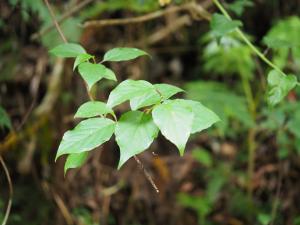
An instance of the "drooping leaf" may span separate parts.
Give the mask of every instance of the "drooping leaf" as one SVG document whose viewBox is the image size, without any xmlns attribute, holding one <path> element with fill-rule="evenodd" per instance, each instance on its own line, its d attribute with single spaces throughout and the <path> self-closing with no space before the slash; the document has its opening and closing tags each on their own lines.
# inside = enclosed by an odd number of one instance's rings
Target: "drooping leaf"
<svg viewBox="0 0 300 225">
<path fill-rule="evenodd" d="M 114 48 L 105 53 L 103 61 L 125 61 L 134 59 L 140 56 L 147 55 L 149 54 L 146 52 L 136 48 L 129 48 L 123 47 L 125 48 Z"/>
<path fill-rule="evenodd" d="M 164 136 L 170 141 L 177 146 L 181 155 L 183 155 L 186 143 L 192 131 L 193 122 L 194 114 L 190 108 L 189 108 L 179 100 L 168 100 L 162 104 L 154 107 L 152 114 L 154 122 L 159 128 Z"/>
<path fill-rule="evenodd" d="M 55 56 L 67 58 L 73 57 L 77 57 L 78 55 L 86 53 L 85 49 L 80 45 L 79 44 L 69 43 L 64 43 L 66 44 L 62 44 L 56 47 L 51 50 L 50 49 L 50 53 L 54 54 Z"/>
<path fill-rule="evenodd" d="M 214 13 L 211 20 L 210 24 L 213 34 L 217 37 L 221 37 L 229 33 L 230 33 L 240 26 L 242 26 L 242 25 L 241 21 L 235 20 L 230 20 L 228 19 L 223 15 L 216 13 Z"/>
<path fill-rule="evenodd" d="M 159 131 L 157 127 L 153 122 L 151 115 L 138 111 L 131 111 L 122 115 L 116 126 L 115 132 L 116 140 L 120 148 L 120 159 L 118 167 L 119 168 L 130 158 L 135 155 L 140 153 L 149 147 L 153 141 L 157 137 L 158 131 Z"/>
<path fill-rule="evenodd" d="M 184 90 L 182 90 L 182 89 L 172 85 L 167 84 L 163 84 L 164 83 L 160 84 L 155 84 L 154 86 L 158 91 L 161 96 L 163 101 L 168 99 L 174 95 L 180 92 L 184 92 Z"/>
<path fill-rule="evenodd" d="M 105 103 L 98 101 L 90 101 L 81 105 L 77 111 L 74 117 L 75 118 L 88 118 L 103 115 L 110 113 L 113 114 L 113 112 Z"/>
<path fill-rule="evenodd" d="M 297 83 L 297 79 L 296 76 L 292 75 L 284 75 L 275 70 L 273 70 L 269 72 L 267 80 L 268 80 L 268 84 L 270 88 L 270 90 L 268 94 L 268 100 L 270 104 L 274 106 L 275 105 L 279 103 L 288 93 L 291 90 L 295 87 Z"/>
<path fill-rule="evenodd" d="M 6 128 L 11 129 L 12 127 L 11 121 L 6 111 L 0 106 L 0 127 L 1 129 Z"/>
<path fill-rule="evenodd" d="M 211 126 L 215 123 L 221 120 L 220 119 L 213 111 L 204 106 L 199 102 L 190 100 L 179 99 L 175 100 L 180 104 L 184 105 L 192 111 L 194 115 L 193 123 L 191 133 L 194 133 L 199 132 L 210 127 Z"/>
<path fill-rule="evenodd" d="M 69 154 L 78 153 L 89 151 L 109 140 L 113 133 L 114 132 L 115 124 L 112 120 L 105 118 L 92 118 L 83 121 L 78 124 L 73 130 L 67 131 L 64 135 L 60 144 L 56 156 L 56 160 L 60 156 L 65 154 Z"/>
<path fill-rule="evenodd" d="M 79 72 L 82 77 L 86 82 L 88 86 L 89 89 L 91 89 L 94 84 L 103 78 L 116 81 L 117 80 L 115 75 L 113 71 L 105 67 L 104 65 L 100 64 L 95 64 L 88 62 L 83 62 L 85 63 L 81 63 L 78 67 Z"/>
<path fill-rule="evenodd" d="M 146 81 L 140 80 L 137 81 L 133 80 L 126 80 L 122 82 L 113 90 L 111 92 L 108 99 L 107 105 L 112 108 L 117 105 L 122 103 L 135 97 L 141 96 L 147 93 L 150 93 L 155 91 L 154 86 L 150 83 Z"/>
<path fill-rule="evenodd" d="M 76 57 L 73 67 L 73 70 L 75 70 L 77 66 L 84 62 L 88 61 L 89 59 L 93 58 L 93 56 L 87 53 L 83 53 L 85 54 L 81 54 Z"/>
<path fill-rule="evenodd" d="M 77 153 L 69 154 L 66 160 L 64 167 L 64 173 L 66 174 L 68 170 L 69 169 L 81 167 L 85 162 L 88 156 L 88 152 L 80 152 L 82 153 Z"/>
</svg>

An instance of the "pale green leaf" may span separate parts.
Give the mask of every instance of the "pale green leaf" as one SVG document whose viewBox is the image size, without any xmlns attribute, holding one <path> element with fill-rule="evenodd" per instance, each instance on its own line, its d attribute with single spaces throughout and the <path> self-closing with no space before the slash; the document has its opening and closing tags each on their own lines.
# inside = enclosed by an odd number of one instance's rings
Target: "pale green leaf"
<svg viewBox="0 0 300 225">
<path fill-rule="evenodd" d="M 12 128 L 11 121 L 6 111 L 0 106 L 0 128 L 7 128 L 11 129 Z"/>
<path fill-rule="evenodd" d="M 76 57 L 73 67 L 73 70 L 75 70 L 77 66 L 84 62 L 88 61 L 89 59 L 93 58 L 93 56 L 87 53 L 83 53 L 85 54 L 81 54 Z"/>
<path fill-rule="evenodd" d="M 291 90 L 297 85 L 297 80 L 296 76 L 292 75 L 284 75 L 275 70 L 273 70 L 269 72 L 267 80 L 268 80 L 268 84 L 270 88 L 270 90 L 268 94 L 268 100 L 271 105 L 275 105 L 279 103 L 288 93 Z"/>
<path fill-rule="evenodd" d="M 155 123 L 159 128 L 164 136 L 170 141 L 177 146 L 181 155 L 183 155 L 186 143 L 192 131 L 193 122 L 194 114 L 190 108 L 186 107 L 186 105 L 177 100 L 168 100 L 162 104 L 155 107 L 152 112 L 153 119 Z"/>
<path fill-rule="evenodd" d="M 105 53 L 103 61 L 125 61 L 134 59 L 140 56 L 147 55 L 149 54 L 146 52 L 136 48 L 127 48 L 123 47 L 125 48 L 114 48 Z"/>
<path fill-rule="evenodd" d="M 184 92 L 184 90 L 182 90 L 182 89 L 172 85 L 167 84 L 163 84 L 164 83 L 160 84 L 155 84 L 154 86 L 157 90 L 161 96 L 163 101 L 168 99 L 174 95 L 180 92 Z"/>
<path fill-rule="evenodd" d="M 130 106 L 132 110 L 136 110 L 140 108 L 152 105 L 160 102 L 161 98 L 159 94 L 159 93 L 156 92 L 155 89 L 150 89 L 142 95 L 140 96 L 135 97 L 130 100 Z"/>
<path fill-rule="evenodd" d="M 155 90 L 152 90 L 148 92 L 145 92 L 142 96 L 138 96 L 130 100 L 130 105 L 132 110 L 136 110 L 140 108 L 156 104 L 166 100 L 174 95 L 179 92 L 183 92 L 183 90 L 175 86 L 167 84 L 155 84 L 154 86 Z"/>
<path fill-rule="evenodd" d="M 113 133 L 114 132 L 115 124 L 112 120 L 105 118 L 92 118 L 83 121 L 78 124 L 73 130 L 67 131 L 64 135 L 60 144 L 56 156 L 56 160 L 60 156 L 65 154 L 69 154 L 78 153 L 89 151 L 97 147 L 105 142 L 109 140 Z"/>
<path fill-rule="evenodd" d="M 221 37 L 233 31 L 240 26 L 242 26 L 242 24 L 240 21 L 236 20 L 230 20 L 225 17 L 225 16 L 220 14 L 214 13 L 211 20 L 210 24 L 213 34 L 218 37 Z"/>
<path fill-rule="evenodd" d="M 176 101 L 181 104 L 186 106 L 188 108 L 193 112 L 194 116 L 193 122 L 192 129 L 191 133 L 194 133 L 199 132 L 210 127 L 211 126 L 215 123 L 221 120 L 220 119 L 213 111 L 204 106 L 199 102 L 190 100 L 178 99 Z"/>
<path fill-rule="evenodd" d="M 153 122 L 151 115 L 138 111 L 131 111 L 122 115 L 116 126 L 115 132 L 116 140 L 120 148 L 120 159 L 118 167 L 119 168 L 130 158 L 135 155 L 140 153 L 149 147 L 153 141 L 157 136 L 159 131 L 157 127 Z"/>
<path fill-rule="evenodd" d="M 88 152 L 83 152 L 79 153 L 69 154 L 66 160 L 64 167 L 64 173 L 66 174 L 68 169 L 77 168 L 82 166 L 85 162 L 88 156 Z"/>
<path fill-rule="evenodd" d="M 56 47 L 51 50 L 50 49 L 50 53 L 54 54 L 55 56 L 67 58 L 72 57 L 77 57 L 78 55 L 86 53 L 85 49 L 80 45 L 79 44 L 69 43 L 64 43 L 66 44 L 62 44 Z"/>
<path fill-rule="evenodd" d="M 90 101 L 81 105 L 77 111 L 74 117 L 75 118 L 87 118 L 104 115 L 109 113 L 113 114 L 113 112 L 105 103 L 98 101 Z"/>
<path fill-rule="evenodd" d="M 117 105 L 122 103 L 135 97 L 141 96 L 145 94 L 146 93 L 150 93 L 154 90 L 154 86 L 150 83 L 146 81 L 141 80 L 137 81 L 133 80 L 126 80 L 122 82 L 113 90 L 111 92 L 108 99 L 107 105 L 112 108 Z"/>
<path fill-rule="evenodd" d="M 116 81 L 116 77 L 113 71 L 105 67 L 104 65 L 100 64 L 95 64 L 88 62 L 83 62 L 85 63 L 81 63 L 78 67 L 79 72 L 82 77 L 86 82 L 88 86 L 89 90 L 91 89 L 94 84 L 103 78 Z"/>
</svg>

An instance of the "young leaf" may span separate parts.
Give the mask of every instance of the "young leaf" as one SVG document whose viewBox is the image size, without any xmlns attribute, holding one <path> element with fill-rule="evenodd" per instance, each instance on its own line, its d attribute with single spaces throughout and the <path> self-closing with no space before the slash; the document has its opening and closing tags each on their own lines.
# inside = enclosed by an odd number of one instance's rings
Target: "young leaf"
<svg viewBox="0 0 300 225">
<path fill-rule="evenodd" d="M 74 117 L 75 118 L 88 118 L 102 115 L 110 113 L 113 114 L 113 112 L 105 103 L 98 101 L 90 101 L 81 105 L 77 111 Z"/>
<path fill-rule="evenodd" d="M 125 61 L 134 59 L 140 56 L 147 55 L 149 54 L 146 52 L 136 48 L 114 48 L 105 53 L 103 61 Z"/>
<path fill-rule="evenodd" d="M 85 49 L 80 45 L 79 44 L 69 43 L 64 43 L 66 44 L 62 44 L 56 47 L 51 50 L 50 49 L 50 53 L 54 54 L 55 56 L 67 58 L 74 57 L 76 57 L 81 54 L 86 53 Z"/>
<path fill-rule="evenodd" d="M 221 37 L 233 31 L 240 26 L 242 26 L 242 25 L 241 21 L 235 20 L 230 20 L 228 19 L 223 15 L 216 13 L 214 13 L 211 20 L 210 24 L 213 34 L 217 37 Z"/>
<path fill-rule="evenodd" d="M 211 126 L 215 123 L 221 120 L 220 119 L 213 111 L 204 106 L 199 102 L 190 100 L 178 99 L 176 101 L 181 104 L 184 105 L 192 111 L 194 115 L 193 123 L 191 133 L 194 133 L 199 132 L 210 127 Z"/>
<path fill-rule="evenodd" d="M 6 128 L 11 129 L 12 127 L 10 119 L 6 111 L 0 106 L 0 127 L 1 129 Z"/>
<path fill-rule="evenodd" d="M 168 100 L 162 104 L 155 107 L 152 113 L 153 118 L 154 122 L 159 128 L 164 136 L 174 144 L 176 145 L 179 150 L 180 154 L 183 155 L 186 143 L 191 133 L 193 124 L 194 114 L 190 108 L 186 107 L 186 105 L 181 102 L 177 100 Z"/>
<path fill-rule="evenodd" d="M 116 140 L 120 148 L 120 160 L 118 165 L 118 169 L 130 158 L 135 155 L 140 153 L 149 147 L 153 141 L 157 137 L 158 131 L 159 131 L 157 127 L 153 122 L 151 115 L 138 111 L 131 111 L 122 115 L 116 126 L 115 132 Z"/>
<path fill-rule="evenodd" d="M 151 93 L 155 91 L 154 86 L 150 83 L 146 81 L 141 80 L 137 81 L 133 80 L 126 80 L 122 82 L 113 90 L 112 90 L 109 96 L 107 104 L 110 108 L 112 108 L 117 105 L 122 103 L 135 97 L 141 96 L 147 93 Z"/>
<path fill-rule="evenodd" d="M 270 90 L 268 94 L 268 99 L 269 103 L 273 106 L 277 104 L 287 95 L 289 91 L 295 87 L 297 83 L 297 77 L 293 75 L 289 75 L 285 76 L 277 71 L 273 70 L 269 72 L 267 80 L 268 80 L 268 85 L 270 86 Z"/>
<path fill-rule="evenodd" d="M 107 68 L 101 64 L 95 64 L 88 62 L 83 62 L 85 63 L 81 63 L 78 68 L 80 74 L 87 84 L 89 89 L 91 89 L 94 84 L 103 78 L 116 81 L 117 80 L 115 75 L 113 71 Z"/>
<path fill-rule="evenodd" d="M 66 160 L 64 167 L 64 173 L 66 174 L 68 169 L 77 168 L 82 166 L 85 162 L 88 156 L 88 152 L 83 152 L 79 153 L 69 154 Z"/>
<path fill-rule="evenodd" d="M 114 132 L 115 124 L 112 120 L 105 118 L 93 118 L 82 121 L 78 124 L 73 130 L 67 131 L 64 135 L 62 140 L 60 144 L 56 156 L 56 160 L 60 156 L 65 154 L 69 154 L 78 153 L 89 151 L 109 140 L 113 133 Z"/>
<path fill-rule="evenodd" d="M 85 54 L 81 54 L 76 57 L 73 67 L 73 70 L 75 70 L 77 66 L 84 62 L 88 61 L 89 59 L 93 58 L 93 56 L 87 53 L 83 53 Z"/>
<path fill-rule="evenodd" d="M 168 99 L 174 95 L 180 92 L 184 92 L 184 90 L 182 90 L 182 89 L 172 85 L 167 84 L 163 84 L 164 83 L 160 84 L 155 84 L 154 86 L 157 90 L 161 96 L 163 101 Z"/>
</svg>

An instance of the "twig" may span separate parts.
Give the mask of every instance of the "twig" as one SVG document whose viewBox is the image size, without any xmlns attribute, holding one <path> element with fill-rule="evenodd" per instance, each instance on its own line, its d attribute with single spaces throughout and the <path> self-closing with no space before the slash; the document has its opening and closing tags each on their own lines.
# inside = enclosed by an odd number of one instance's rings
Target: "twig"
<svg viewBox="0 0 300 225">
<path fill-rule="evenodd" d="M 53 22 L 61 37 L 65 43 L 69 43 L 68 42 L 63 33 L 59 25 L 56 20 L 55 16 L 49 3 L 48 0 L 44 0 L 45 4 L 46 4 L 49 11 L 52 17 Z M 154 188 L 157 193 L 159 193 L 159 191 L 151 176 L 148 172 L 144 167 L 142 163 L 138 158 L 139 157 L 135 156 L 134 157 L 136 161 L 143 171 L 146 177 L 151 184 L 153 188 Z M 93 99 L 89 93 L 89 92 L 87 89 L 89 96 L 90 100 L 94 100 Z"/>
<path fill-rule="evenodd" d="M 65 43 L 67 43 L 67 41 L 57 21 L 55 17 L 55 15 L 48 1 L 49 0 L 44 0 L 45 3 L 50 13 L 54 24 L 56 28 L 64 42 Z"/>
<path fill-rule="evenodd" d="M 203 9 L 211 5 L 211 1 L 207 1 L 202 4 L 202 6 L 198 5 L 197 4 L 193 2 L 181 5 L 182 6 L 176 6 L 170 7 L 164 10 L 161 10 L 144 15 L 130 18 L 120 19 L 114 19 L 96 20 L 88 21 L 83 24 L 84 29 L 85 28 L 98 27 L 109 26 L 122 25 L 140 23 L 155 19 L 166 15 L 167 14 L 173 13 L 186 10 L 191 11 L 195 11 L 198 15 L 200 11 L 201 12 L 203 17 L 204 17 L 209 20 L 209 13 L 208 13 Z"/>
<path fill-rule="evenodd" d="M 5 214 L 4 218 L 2 222 L 2 225 L 6 225 L 11 209 L 12 204 L 13 192 L 13 187 L 10 175 L 7 167 L 1 155 L 0 156 L 0 162 L 3 168 L 8 182 L 9 192 L 9 199 Z"/>
<path fill-rule="evenodd" d="M 60 17 L 57 21 L 58 24 L 60 24 L 68 18 L 74 14 L 79 11 L 94 0 L 84 0 L 86 1 L 82 1 L 77 5 L 69 10 Z M 52 24 L 42 29 L 36 33 L 35 33 L 31 36 L 31 40 L 36 40 L 37 38 L 42 36 L 51 31 L 55 26 L 55 24 Z"/>
<path fill-rule="evenodd" d="M 136 155 L 134 155 L 134 158 L 137 163 L 143 171 L 146 177 L 150 183 L 157 193 L 159 193 L 159 190 L 156 185 L 151 176 L 142 163 Z"/>
</svg>

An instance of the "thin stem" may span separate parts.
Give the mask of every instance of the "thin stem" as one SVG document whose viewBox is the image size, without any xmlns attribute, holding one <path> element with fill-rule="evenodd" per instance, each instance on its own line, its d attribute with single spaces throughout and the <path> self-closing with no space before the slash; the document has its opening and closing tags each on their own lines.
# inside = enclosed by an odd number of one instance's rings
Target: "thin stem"
<svg viewBox="0 0 300 225">
<path fill-rule="evenodd" d="M 7 207 L 4 218 L 2 222 L 2 225 L 6 225 L 11 209 L 12 204 L 13 192 L 13 187 L 10 175 L 7 167 L 1 155 L 0 156 L 0 162 L 3 168 L 8 182 L 9 190 L 9 199 Z"/>
<path fill-rule="evenodd" d="M 67 44 L 67 40 L 62 31 L 55 17 L 55 15 L 48 1 L 49 0 L 44 0 L 45 3 L 51 15 L 53 22 L 55 25 L 55 26 L 61 37 L 65 44 L 66 42 Z"/>
<path fill-rule="evenodd" d="M 159 190 L 152 178 L 148 171 L 146 170 L 144 166 L 136 155 L 134 155 L 134 158 L 137 163 L 143 171 L 146 177 L 150 183 L 157 193 L 159 193 Z"/>
<path fill-rule="evenodd" d="M 265 63 L 277 71 L 281 74 L 285 76 L 287 75 L 279 68 L 279 67 L 274 64 L 268 59 L 266 58 L 264 54 L 259 51 L 250 41 L 245 35 L 239 28 L 236 28 L 236 30 L 238 34 L 243 40 L 251 49 L 254 53 L 258 55 Z M 220 0 L 212 0 L 226 18 L 230 20 L 232 20 L 232 19 L 228 13 L 219 1 Z"/>
</svg>

